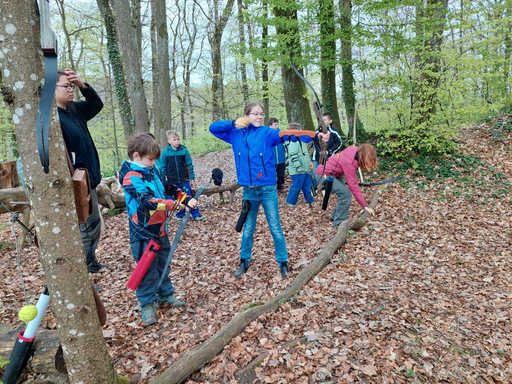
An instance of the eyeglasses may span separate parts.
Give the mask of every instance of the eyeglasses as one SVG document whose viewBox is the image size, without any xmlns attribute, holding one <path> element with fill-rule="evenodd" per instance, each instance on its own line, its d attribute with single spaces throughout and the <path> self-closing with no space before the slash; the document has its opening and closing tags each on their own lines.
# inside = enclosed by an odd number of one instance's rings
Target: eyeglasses
<svg viewBox="0 0 512 384">
<path fill-rule="evenodd" d="M 254 115 L 256 117 L 260 117 L 265 118 L 266 115 L 263 113 L 249 113 L 249 115 Z"/>
<path fill-rule="evenodd" d="M 68 90 L 73 90 L 75 89 L 75 85 L 72 84 L 68 85 L 57 85 L 59 84 L 55 85 L 58 87 L 65 88 Z"/>
</svg>

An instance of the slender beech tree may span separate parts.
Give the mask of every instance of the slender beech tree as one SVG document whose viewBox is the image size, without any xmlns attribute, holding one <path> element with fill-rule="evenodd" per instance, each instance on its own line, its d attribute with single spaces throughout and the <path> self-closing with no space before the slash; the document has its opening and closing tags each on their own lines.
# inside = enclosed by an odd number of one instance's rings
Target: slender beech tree
<svg viewBox="0 0 512 384">
<path fill-rule="evenodd" d="M 244 11 L 243 0 L 237 0 L 238 12 L 239 41 L 240 51 L 239 52 L 241 57 L 240 61 L 241 83 L 242 94 L 244 105 L 249 101 L 249 93 L 247 79 L 246 56 L 245 58 L 246 50 L 246 44 L 244 22 Z"/>
<path fill-rule="evenodd" d="M 433 116 L 435 115 L 438 102 L 438 91 L 440 83 L 441 69 L 441 47 L 443 40 L 444 29 L 446 22 L 446 16 L 448 0 L 427 0 L 424 10 L 418 14 L 424 15 L 420 21 L 423 33 L 418 37 L 423 40 L 423 45 L 420 49 L 419 55 L 420 59 L 418 65 L 419 74 L 415 88 L 413 111 L 413 129 L 420 127 L 421 131 L 426 134 L 425 130 L 429 130 L 428 124 Z M 423 3 L 417 6 L 422 7 Z"/>
<path fill-rule="evenodd" d="M 126 77 L 126 88 L 134 120 L 135 132 L 145 132 L 149 130 L 149 118 L 145 92 L 143 84 L 141 55 L 137 44 L 133 44 L 137 41 L 136 27 L 135 29 L 132 24 L 132 15 L 129 2 L 125 0 L 112 0 L 114 14 L 114 18 L 117 34 L 118 42 L 121 49 L 122 61 Z"/>
<path fill-rule="evenodd" d="M 276 18 L 276 29 L 280 55 L 283 88 L 288 122 L 296 122 L 301 124 L 304 129 L 311 130 L 315 130 L 317 125 L 313 123 L 311 111 L 311 107 L 307 96 L 306 85 L 292 69 L 290 63 L 290 52 L 292 52 L 295 66 L 299 66 L 301 62 L 301 49 L 297 15 L 298 7 L 296 0 L 289 0 L 285 2 L 273 1 L 273 11 Z"/>
<path fill-rule="evenodd" d="M 169 68 L 169 41 L 167 25 L 166 8 L 166 4 L 165 0 L 152 0 L 151 6 L 156 8 L 155 23 L 156 23 L 157 63 L 157 67 L 159 75 L 158 92 L 158 99 L 153 101 L 155 107 L 160 109 L 159 115 L 161 120 L 157 123 L 155 120 L 155 135 L 159 140 L 162 146 L 167 144 L 166 131 L 171 130 L 172 111 L 171 108 L 171 86 Z"/>
<path fill-rule="evenodd" d="M 342 132 L 338 109 L 336 87 L 336 42 L 335 19 L 334 4 L 333 0 L 319 0 L 319 8 L 318 19 L 320 27 L 320 39 L 321 59 L 320 63 L 321 71 L 322 102 L 325 110 L 331 113 L 333 117 L 333 124 L 341 134 Z"/>
<path fill-rule="evenodd" d="M 342 86 L 342 95 L 344 102 L 347 116 L 348 132 L 348 137 L 351 141 L 356 105 L 356 96 L 354 88 L 354 79 L 352 55 L 352 35 L 353 31 L 352 26 L 352 0 L 340 0 L 340 21 L 341 43 Z M 357 114 L 356 129 L 358 138 L 364 139 L 365 135 L 363 124 Z"/>
<path fill-rule="evenodd" d="M 263 103 L 264 111 L 268 114 L 270 114 L 269 83 L 269 79 L 268 60 L 267 56 L 268 52 L 268 25 L 266 21 L 269 16 L 269 9 L 268 0 L 263 0 L 263 16 L 264 18 L 262 26 L 261 43 L 261 50 L 263 51 L 262 60 L 262 72 L 261 70 L 262 76 L 261 77 L 262 83 Z M 250 40 L 253 41 L 252 37 Z"/>
<path fill-rule="evenodd" d="M 209 18 L 210 22 L 209 41 L 211 46 L 212 66 L 212 119 L 215 121 L 226 117 L 226 111 L 224 105 L 225 101 L 224 96 L 224 91 L 222 67 L 222 57 L 221 48 L 222 36 L 233 8 L 234 0 L 227 0 L 225 7 L 221 11 L 220 6 L 220 0 L 212 0 L 213 6 L 212 12 L 213 16 Z"/>
<path fill-rule="evenodd" d="M 158 100 L 159 94 L 158 88 L 160 80 L 158 66 L 157 28 L 156 15 L 156 7 L 154 4 L 154 0 L 151 0 L 151 11 L 150 34 L 151 49 L 152 55 L 151 61 L 152 65 L 152 107 L 150 111 L 150 119 L 153 123 L 155 131 L 159 130 L 157 127 L 161 121 L 160 112 L 161 110 L 159 106 Z"/>
<path fill-rule="evenodd" d="M 125 141 L 135 132 L 135 126 L 132 111 L 127 92 L 124 69 L 121 58 L 114 17 L 109 0 L 97 0 L 98 7 L 103 17 L 105 25 L 107 40 L 107 49 L 109 58 L 113 73 L 115 89 L 121 120 L 123 126 Z"/>
<path fill-rule="evenodd" d="M 40 23 L 37 2 L 33 0 L 18 2 L 10 0 L 0 0 L 0 12 L 4 20 L 0 28 L 0 53 L 0 85 L 3 98 L 11 113 L 24 170 L 28 195 L 35 218 L 35 225 L 39 246 L 39 259 L 43 267 L 51 299 L 51 309 L 56 322 L 70 383 L 116 383 L 116 374 L 103 338 L 86 265 L 73 198 L 73 188 L 66 160 L 65 146 L 55 105 L 51 111 L 49 134 L 49 148 L 50 168 L 49 173 L 44 173 L 39 158 L 34 132 L 40 92 L 45 76 L 40 40 Z"/>
</svg>

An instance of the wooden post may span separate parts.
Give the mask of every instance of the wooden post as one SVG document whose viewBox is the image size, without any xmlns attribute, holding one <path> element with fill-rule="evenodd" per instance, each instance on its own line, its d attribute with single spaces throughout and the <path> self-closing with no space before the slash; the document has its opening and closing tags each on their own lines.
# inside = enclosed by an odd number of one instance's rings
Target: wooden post
<svg viewBox="0 0 512 384">
<path fill-rule="evenodd" d="M 19 185 L 19 177 L 17 172 L 16 161 L 4 161 L 0 163 L 0 189 L 9 189 L 14 188 Z"/>
</svg>

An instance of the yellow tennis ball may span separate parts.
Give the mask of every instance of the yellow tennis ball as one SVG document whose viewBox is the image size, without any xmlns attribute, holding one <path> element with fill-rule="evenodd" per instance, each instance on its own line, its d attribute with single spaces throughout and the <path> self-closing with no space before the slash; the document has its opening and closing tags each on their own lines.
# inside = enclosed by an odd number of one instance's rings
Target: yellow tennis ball
<svg viewBox="0 0 512 384">
<path fill-rule="evenodd" d="M 23 321 L 28 322 L 36 318 L 38 313 L 37 307 L 33 305 L 28 305 L 23 307 L 22 307 L 20 311 L 19 312 L 19 318 Z"/>
</svg>

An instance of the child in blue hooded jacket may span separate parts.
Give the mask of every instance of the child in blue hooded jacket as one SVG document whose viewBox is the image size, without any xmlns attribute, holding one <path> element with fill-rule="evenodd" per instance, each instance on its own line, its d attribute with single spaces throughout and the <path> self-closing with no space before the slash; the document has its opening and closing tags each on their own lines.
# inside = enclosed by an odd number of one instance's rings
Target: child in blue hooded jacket
<svg viewBox="0 0 512 384">
<path fill-rule="evenodd" d="M 326 142 L 329 138 L 329 134 L 317 133 L 310 131 L 279 131 L 263 125 L 264 114 L 262 105 L 257 102 L 249 102 L 244 109 L 244 116 L 234 121 L 217 121 L 210 126 L 210 132 L 218 138 L 232 145 L 235 161 L 238 183 L 243 186 L 243 199 L 250 202 L 250 206 L 243 230 L 240 258 L 240 265 L 234 276 L 239 277 L 247 271 L 252 254 L 253 236 L 255 229 L 257 216 L 260 204 L 263 206 L 270 231 L 274 241 L 276 257 L 282 277 L 286 277 L 288 270 L 288 257 L 284 235 L 280 224 L 276 186 L 275 160 L 272 148 L 286 140 L 309 142 L 314 139 L 320 138 Z"/>
<path fill-rule="evenodd" d="M 119 176 L 119 180 L 124 190 L 129 223 L 131 249 L 137 264 L 151 239 L 158 239 L 162 245 L 136 290 L 136 294 L 142 310 L 142 320 L 145 325 L 150 325 L 157 322 L 155 307 L 158 304 L 166 303 L 175 305 L 179 307 L 186 304 L 174 297 L 175 289 L 169 277 L 170 267 L 166 262 L 170 247 L 167 229 L 168 225 L 167 214 L 181 204 L 169 197 L 168 192 L 175 197 L 180 190 L 176 188 L 168 188 L 167 193 L 161 181 L 160 176 L 154 166 L 160 154 L 160 149 L 153 135 L 149 133 L 142 133 L 132 137 L 128 144 L 128 155 L 130 160 L 123 163 Z M 197 208 L 197 200 L 190 198 L 186 198 L 183 203 L 191 208 Z M 160 287 L 157 286 L 162 275 L 165 276 Z"/>
</svg>

